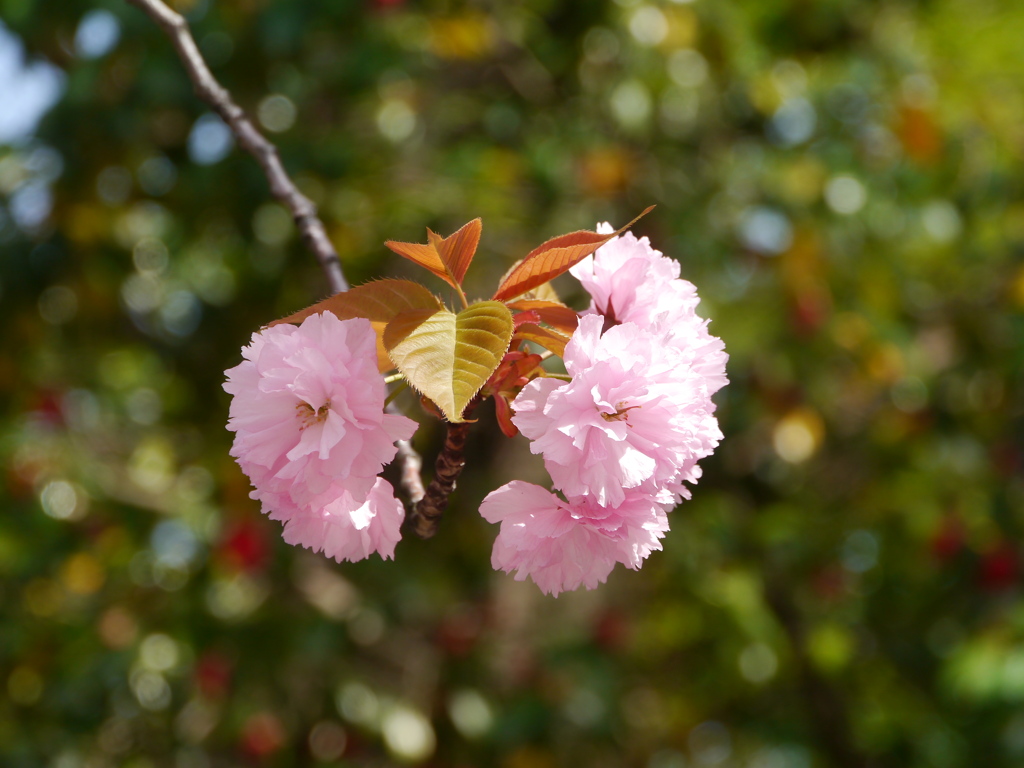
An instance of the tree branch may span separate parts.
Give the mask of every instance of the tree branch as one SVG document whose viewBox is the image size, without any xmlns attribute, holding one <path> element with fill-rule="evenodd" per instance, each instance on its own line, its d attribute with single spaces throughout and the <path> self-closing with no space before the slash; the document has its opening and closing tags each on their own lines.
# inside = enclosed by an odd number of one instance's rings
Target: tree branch
<svg viewBox="0 0 1024 768">
<path fill-rule="evenodd" d="M 160 0 L 126 0 L 131 4 L 139 8 L 161 27 L 170 38 L 198 95 L 227 123 L 241 146 L 255 158 L 263 170 L 273 196 L 289 210 L 307 246 L 314 254 L 322 266 L 331 289 L 335 293 L 347 290 L 349 286 L 343 272 L 338 254 L 329 240 L 314 203 L 300 192 L 285 170 L 275 146 L 262 135 L 232 98 L 229 92 L 217 82 L 199 51 L 185 18 L 171 9 Z"/>
<path fill-rule="evenodd" d="M 339 257 L 327 235 L 314 203 L 300 191 L 285 170 L 276 147 L 262 135 L 232 98 L 230 93 L 217 82 L 201 54 L 184 17 L 170 8 L 161 0 L 125 0 L 145 12 L 170 38 L 197 93 L 227 124 L 241 146 L 256 159 L 269 183 L 272 195 L 289 210 L 306 245 L 320 263 L 333 294 L 349 289 Z M 401 484 L 414 506 L 424 498 L 425 492 L 420 474 L 422 460 L 408 441 L 397 441 L 398 457 L 401 464 Z M 387 407 L 388 412 L 399 413 L 393 403 Z"/>
<path fill-rule="evenodd" d="M 434 476 L 420 501 L 416 503 L 407 520 L 408 527 L 419 537 L 425 539 L 433 537 L 437 533 L 441 517 L 448 504 L 448 500 L 465 465 L 464 450 L 470 426 L 468 422 L 448 424 L 445 443 L 436 460 Z"/>
</svg>

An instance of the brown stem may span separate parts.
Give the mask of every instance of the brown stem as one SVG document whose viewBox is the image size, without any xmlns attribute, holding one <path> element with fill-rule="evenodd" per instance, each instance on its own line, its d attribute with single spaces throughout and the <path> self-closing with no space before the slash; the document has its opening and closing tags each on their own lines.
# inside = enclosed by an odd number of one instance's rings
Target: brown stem
<svg viewBox="0 0 1024 768">
<path fill-rule="evenodd" d="M 448 425 L 445 443 L 435 462 L 435 474 L 427 488 L 424 496 L 415 506 L 408 520 L 409 527 L 419 537 L 425 539 L 433 537 L 437 532 L 441 517 L 448 504 L 449 497 L 453 490 L 465 464 L 464 450 L 470 424 L 463 423 Z"/>
<path fill-rule="evenodd" d="M 161 0 L 125 0 L 146 13 L 170 38 L 197 93 L 227 124 L 241 146 L 257 160 L 267 178 L 272 195 L 289 209 L 307 247 L 319 261 L 333 294 L 349 289 L 338 255 L 327 235 L 314 203 L 301 193 L 284 168 L 276 147 L 261 134 L 233 99 L 230 93 L 218 83 L 199 51 L 185 18 L 171 9 Z M 398 457 L 401 464 L 401 485 L 415 505 L 425 496 L 420 473 L 422 462 L 419 455 L 408 441 L 397 441 Z M 392 403 L 387 410 L 392 413 L 400 413 Z"/>
<path fill-rule="evenodd" d="M 415 505 L 406 522 L 408 527 L 419 537 L 425 539 L 433 537 L 437 532 L 442 514 L 447 507 L 450 496 L 465 465 L 464 450 L 471 423 L 467 421 L 459 423 L 448 423 L 445 442 L 435 462 L 435 473 L 423 496 Z M 468 418 L 479 403 L 481 398 L 477 396 L 468 404 L 463 413 L 463 418 Z"/>
<path fill-rule="evenodd" d="M 255 158 L 263 170 L 273 196 L 289 210 L 307 246 L 317 258 L 334 293 L 347 290 L 348 286 L 338 255 L 327 235 L 314 203 L 300 191 L 285 171 L 276 147 L 258 131 L 226 89 L 217 82 L 198 49 L 185 18 L 171 9 L 161 0 L 126 0 L 139 8 L 161 27 L 171 40 L 197 93 L 228 125 L 241 146 Z"/>
</svg>

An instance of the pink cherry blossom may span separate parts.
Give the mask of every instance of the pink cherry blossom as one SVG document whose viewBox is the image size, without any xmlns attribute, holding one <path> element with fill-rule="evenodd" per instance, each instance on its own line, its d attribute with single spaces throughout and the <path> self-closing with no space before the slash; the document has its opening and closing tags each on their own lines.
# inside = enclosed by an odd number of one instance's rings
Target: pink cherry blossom
<svg viewBox="0 0 1024 768">
<path fill-rule="evenodd" d="M 404 507 L 396 497 L 390 484 L 378 476 L 365 500 L 361 503 L 341 487 L 337 497 L 321 509 L 299 513 L 285 519 L 271 512 L 270 518 L 286 520 L 283 536 L 287 543 L 322 552 L 340 562 L 346 560 L 355 561 L 367 558 L 373 552 L 378 552 L 383 559 L 392 559 L 396 543 L 401 538 L 400 528 L 404 518 Z"/>
<path fill-rule="evenodd" d="M 728 359 L 722 341 L 708 333 L 708 323 L 695 312 L 700 300 L 693 284 L 680 278 L 680 264 L 652 248 L 647 237 L 638 239 L 630 232 L 611 240 L 570 270 L 593 298 L 588 312 L 602 314 L 610 324 L 630 322 L 659 334 L 665 342 L 679 350 L 693 369 L 704 377 L 712 394 L 726 384 L 725 365 Z M 613 231 L 609 223 L 598 225 L 597 232 L 608 233 Z"/>
<path fill-rule="evenodd" d="M 490 522 L 501 524 L 492 554 L 492 567 L 509 572 L 516 571 L 515 579 L 521 581 L 530 576 L 544 593 L 555 595 L 584 585 L 590 590 L 604 582 L 617 562 L 635 570 L 652 551 L 661 549 L 660 540 L 668 529 L 667 514 L 654 496 L 639 492 L 631 492 L 616 507 L 602 507 L 590 496 L 562 499 L 541 487 L 521 481 L 513 481 L 489 494 L 480 506 L 481 515 Z"/>
<path fill-rule="evenodd" d="M 250 496 L 261 501 L 264 513 L 285 523 L 285 539 L 339 559 L 362 559 L 375 550 L 385 557 L 392 556 L 404 513 L 390 485 L 376 476 L 395 454 L 394 440 L 410 438 L 417 424 L 406 417 L 383 413 L 386 388 L 376 366 L 375 335 L 367 319 L 340 320 L 329 311 L 308 317 L 300 326 L 280 324 L 254 334 L 250 345 L 242 350 L 244 362 L 226 372 L 225 390 L 232 395 L 228 428 L 236 433 L 231 453 L 256 487 Z"/>
<path fill-rule="evenodd" d="M 563 356 L 570 381 L 538 377 L 524 387 L 513 403 L 513 422 L 532 442 L 531 451 L 542 454 L 553 483 L 569 497 L 592 495 L 598 505 L 612 507 L 623 504 L 627 489 L 641 489 L 654 495 L 671 486 L 676 494 L 680 479 L 695 479 L 695 462 L 711 453 L 721 439 L 707 380 L 681 352 L 654 333 L 629 322 L 613 326 L 602 333 L 603 319 L 600 315 L 584 315 Z"/>
<path fill-rule="evenodd" d="M 651 325 L 654 316 L 665 302 L 660 301 L 660 293 L 680 277 L 680 266 L 678 262 L 663 256 L 661 252 L 652 248 L 647 237 L 639 239 L 630 231 L 614 238 L 570 269 L 570 273 L 581 282 L 592 298 L 591 311 L 595 311 L 618 322 L 633 322 L 643 327 Z M 673 296 L 673 303 L 678 302 L 695 307 L 699 301 L 694 285 L 680 279 Z M 614 231 L 608 222 L 597 226 L 598 233 L 606 234 Z"/>
</svg>

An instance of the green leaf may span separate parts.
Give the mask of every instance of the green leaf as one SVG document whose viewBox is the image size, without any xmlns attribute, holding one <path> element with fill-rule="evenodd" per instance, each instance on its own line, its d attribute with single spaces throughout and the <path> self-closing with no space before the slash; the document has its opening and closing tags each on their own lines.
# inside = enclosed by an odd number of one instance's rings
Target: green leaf
<svg viewBox="0 0 1024 768">
<path fill-rule="evenodd" d="M 412 281 L 393 279 L 384 279 L 353 287 L 348 291 L 336 294 L 305 309 L 269 324 L 271 326 L 283 323 L 297 324 L 314 314 L 329 311 L 342 320 L 360 317 L 369 319 L 377 337 L 378 368 L 382 373 L 392 369 L 394 365 L 383 343 L 383 333 L 387 324 L 399 314 L 413 310 L 423 310 L 433 312 L 443 305 L 426 287 Z"/>
<path fill-rule="evenodd" d="M 632 221 L 615 232 L 604 234 L 588 231 L 579 231 L 560 236 L 547 241 L 530 252 L 503 280 L 493 297 L 494 300 L 505 301 L 519 296 L 548 282 L 566 271 L 607 242 L 627 229 L 655 206 L 650 206 Z"/>
<path fill-rule="evenodd" d="M 383 340 L 393 362 L 415 389 L 435 403 L 451 423 L 461 423 L 464 409 L 497 368 L 508 349 L 513 331 L 513 319 L 510 311 L 500 302 L 487 301 L 474 304 L 456 315 L 445 308 L 435 310 L 414 309 L 396 316 L 386 327 Z"/>
</svg>

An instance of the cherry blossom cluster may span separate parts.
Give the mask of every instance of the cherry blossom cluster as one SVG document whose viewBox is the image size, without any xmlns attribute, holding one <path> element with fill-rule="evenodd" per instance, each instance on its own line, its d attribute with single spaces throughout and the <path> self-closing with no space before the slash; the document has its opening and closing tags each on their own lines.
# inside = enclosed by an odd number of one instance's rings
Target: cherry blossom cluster
<svg viewBox="0 0 1024 768">
<path fill-rule="evenodd" d="M 541 356 L 513 347 L 503 359 L 519 364 L 535 360 L 520 380 L 498 364 L 484 390 L 507 404 L 498 382 L 516 381 L 511 392 L 511 422 L 542 457 L 554 490 L 516 480 L 488 494 L 479 508 L 484 519 L 501 525 L 492 552 L 493 567 L 533 580 L 547 594 L 603 583 L 617 562 L 635 570 L 656 549 L 669 527 L 668 515 L 700 477 L 699 460 L 711 454 L 721 438 L 711 396 L 726 383 L 724 348 L 696 311 L 699 300 L 692 284 L 680 278 L 680 265 L 629 233 L 617 237 L 603 224 L 604 245 L 570 269 L 593 299 L 571 337 L 563 336 L 565 376 L 540 368 Z M 396 455 L 395 441 L 410 439 L 418 425 L 404 416 L 385 413 L 386 388 L 379 363 L 377 329 L 362 316 L 342 320 L 325 307 L 288 321 L 255 332 L 240 364 L 226 372 L 225 390 L 233 396 L 227 428 L 236 433 L 231 453 L 254 485 L 251 495 L 271 518 L 284 522 L 284 540 L 341 560 L 361 560 L 374 552 L 392 558 L 406 511 L 380 472 Z M 394 281 L 347 294 L 352 307 L 371 294 L 378 308 L 393 288 L 407 302 L 424 302 L 428 313 L 442 313 L 426 290 Z M 507 334 L 513 334 L 510 310 L 493 301 L 477 305 L 507 318 Z M 434 242 L 458 266 L 457 249 L 444 250 L 454 237 Z M 533 302 L 565 311 L 575 326 L 576 315 L 561 304 Z M 392 339 L 391 358 L 402 349 Z"/>
<path fill-rule="evenodd" d="M 383 412 L 387 388 L 377 369 L 375 337 L 369 321 L 361 318 L 342 320 L 328 312 L 308 316 L 299 326 L 279 324 L 253 334 L 251 344 L 242 350 L 244 362 L 228 371 L 224 390 L 233 395 L 227 428 L 237 433 L 231 452 L 256 489 L 251 494 L 271 518 L 283 522 L 286 542 L 307 547 L 340 561 L 364 559 L 375 551 L 385 558 L 392 558 L 405 513 L 390 484 L 377 475 L 396 456 L 395 440 L 409 439 L 418 425 L 412 419 Z"/>
<path fill-rule="evenodd" d="M 515 481 L 487 495 L 480 508 L 485 520 L 502 524 L 492 553 L 492 566 L 515 573 L 518 580 L 531 577 L 546 594 L 584 586 L 591 588 L 604 581 L 617 562 L 637 569 L 669 529 L 667 512 L 689 495 L 684 483 L 695 483 L 700 476 L 699 460 L 711 454 L 721 438 L 711 396 L 726 383 L 724 344 L 708 333 L 707 322 L 696 314 L 698 299 L 693 284 L 679 278 L 680 265 L 652 248 L 647 239 L 628 233 L 612 240 L 571 269 L 593 298 L 563 356 L 569 381 L 538 377 L 527 384 L 513 402 L 513 422 L 532 442 L 531 451 L 541 454 L 553 484 L 565 499 L 539 486 Z"/>
</svg>

